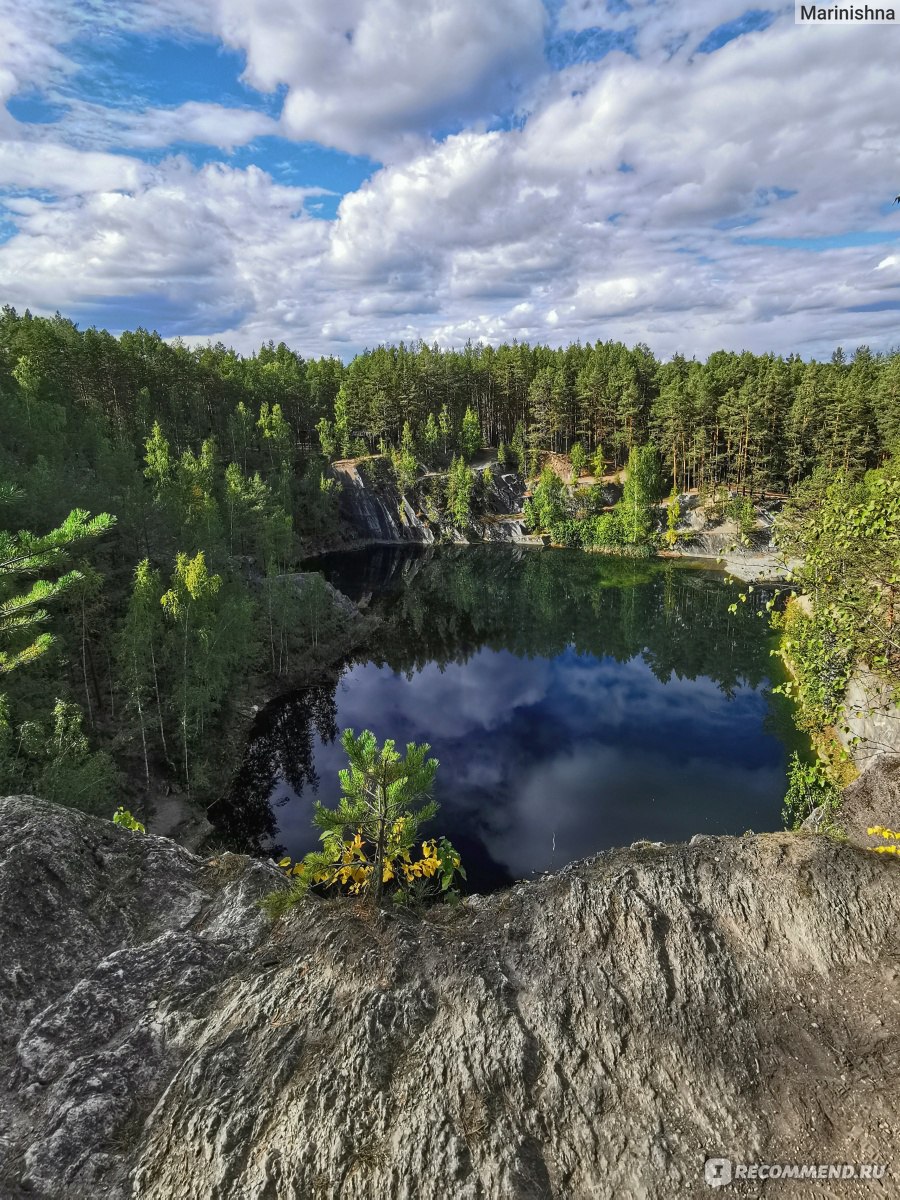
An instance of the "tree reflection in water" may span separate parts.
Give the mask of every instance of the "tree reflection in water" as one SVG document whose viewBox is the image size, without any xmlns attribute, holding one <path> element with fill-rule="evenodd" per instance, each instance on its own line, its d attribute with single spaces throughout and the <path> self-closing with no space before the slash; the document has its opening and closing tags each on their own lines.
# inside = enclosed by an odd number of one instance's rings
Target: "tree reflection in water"
<svg viewBox="0 0 900 1200">
<path fill-rule="evenodd" d="M 275 808 L 302 794 L 306 788 L 313 793 L 318 789 L 314 750 L 316 734 L 323 743 L 333 743 L 337 736 L 336 688 L 334 684 L 310 687 L 276 698 L 257 714 L 251 726 L 241 765 L 225 798 L 210 809 L 209 818 L 234 849 L 257 854 L 263 849 L 273 854 L 284 849 L 275 842 L 278 826 Z"/>
<path fill-rule="evenodd" d="M 768 683 L 782 678 L 763 611 L 769 593 L 758 588 L 730 613 L 740 590 L 719 573 L 678 562 L 624 560 L 572 552 L 491 547 L 427 550 L 383 548 L 329 557 L 311 565 L 380 619 L 368 645 L 346 664 L 339 685 L 311 687 L 273 701 L 256 717 L 241 768 L 227 799 L 210 814 L 231 843 L 247 849 L 271 848 L 274 837 L 295 857 L 312 846 L 311 796 L 334 803 L 343 759 L 336 737 L 342 727 L 372 728 L 381 739 L 429 741 L 440 761 L 436 797 L 443 806 L 437 822 L 463 853 L 473 888 L 480 891 L 638 837 L 678 839 L 699 831 L 728 832 L 777 827 L 787 754 L 802 743 L 790 723 L 789 702 L 770 694 Z"/>
</svg>

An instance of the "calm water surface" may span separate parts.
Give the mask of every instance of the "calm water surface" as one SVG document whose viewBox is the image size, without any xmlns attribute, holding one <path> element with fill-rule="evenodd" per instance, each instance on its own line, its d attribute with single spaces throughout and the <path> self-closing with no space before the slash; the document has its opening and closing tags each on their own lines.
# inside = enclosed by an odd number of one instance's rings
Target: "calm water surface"
<svg viewBox="0 0 900 1200">
<path fill-rule="evenodd" d="M 684 840 L 695 834 L 778 829 L 788 754 L 800 746 L 787 702 L 769 691 L 781 675 L 762 608 L 770 593 L 755 591 L 730 614 L 740 590 L 719 573 L 678 562 L 620 560 L 576 552 L 498 547 L 468 547 L 431 551 L 378 548 L 320 559 L 310 565 L 381 621 L 368 646 L 344 667 L 339 680 L 276 698 L 258 716 L 222 823 L 233 837 L 260 840 L 298 858 L 318 842 L 310 821 L 314 797 L 330 805 L 339 798 L 338 769 L 346 764 L 338 734 L 347 727 L 404 743 L 428 741 L 440 763 L 435 794 L 442 807 L 429 832 L 446 833 L 464 856 L 471 890 L 485 891 L 635 839 Z"/>
</svg>

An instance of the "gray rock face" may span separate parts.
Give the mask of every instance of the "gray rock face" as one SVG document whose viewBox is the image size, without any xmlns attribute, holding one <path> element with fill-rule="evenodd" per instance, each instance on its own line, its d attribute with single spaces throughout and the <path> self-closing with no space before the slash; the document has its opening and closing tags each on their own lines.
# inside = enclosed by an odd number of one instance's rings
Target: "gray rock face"
<svg viewBox="0 0 900 1200">
<path fill-rule="evenodd" d="M 341 487 L 340 508 L 343 516 L 360 539 L 384 542 L 415 542 L 429 544 L 435 540 L 432 531 L 420 521 L 406 499 L 401 496 L 395 484 L 387 480 L 387 468 L 380 473 L 386 477 L 378 486 L 374 486 L 356 461 L 348 461 L 332 464 L 332 470 Z"/>
<path fill-rule="evenodd" d="M 332 472 L 341 486 L 340 507 L 347 526 L 358 539 L 371 542 L 433 544 L 439 540 L 467 544 L 471 542 L 511 542 L 540 545 L 540 540 L 529 536 L 521 519 L 525 487 L 523 477 L 513 472 L 501 473 L 496 463 L 492 463 L 492 478 L 482 502 L 484 513 L 475 517 L 466 531 L 457 530 L 446 517 L 437 520 L 432 499 L 429 495 L 429 485 L 441 477 L 431 473 L 419 479 L 407 496 L 400 494 L 385 459 L 382 466 L 367 471 L 365 461 L 346 460 L 332 464 Z"/>
<path fill-rule="evenodd" d="M 0 1196 L 55 1200 L 138 1197 L 144 1200 L 307 1200 L 318 1197 L 673 1198 L 705 1195 L 704 1158 L 821 1162 L 890 1161 L 897 1126 L 899 863 L 823 837 L 781 834 L 609 852 L 534 883 L 452 908 L 375 919 L 354 905 L 311 898 L 273 927 L 259 914 L 258 897 L 284 882 L 275 868 L 230 854 L 206 863 L 174 845 L 23 796 L 0 800 Z M 841 1182 L 839 1196 L 893 1194 Z M 728 1194 L 756 1197 L 759 1186 L 737 1185 Z M 811 1195 L 806 1183 L 779 1195 Z"/>
<path fill-rule="evenodd" d="M 843 702 L 843 720 L 839 723 L 837 735 L 847 748 L 858 767 L 863 768 L 875 757 L 881 754 L 900 754 L 900 708 L 895 703 L 890 686 L 876 674 L 859 664 L 849 680 Z"/>
<path fill-rule="evenodd" d="M 868 834 L 869 827 L 880 826 L 896 831 L 900 828 L 900 754 L 884 754 L 870 762 L 857 779 L 844 790 L 839 807 L 831 817 L 851 843 L 868 848 L 884 843 L 883 839 Z M 807 820 L 810 828 L 816 829 L 825 817 L 820 808 L 816 809 Z"/>
</svg>

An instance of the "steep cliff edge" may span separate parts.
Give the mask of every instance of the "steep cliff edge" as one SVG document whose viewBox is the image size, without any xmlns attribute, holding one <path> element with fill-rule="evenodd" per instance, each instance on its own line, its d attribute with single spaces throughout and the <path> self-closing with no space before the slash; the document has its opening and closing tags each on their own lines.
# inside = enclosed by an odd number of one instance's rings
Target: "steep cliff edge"
<svg viewBox="0 0 900 1200">
<path fill-rule="evenodd" d="M 447 476 L 439 473 L 422 474 L 404 495 L 400 492 L 389 459 L 376 455 L 368 458 L 337 461 L 330 468 L 340 486 L 339 501 L 343 541 L 432 544 L 439 541 L 464 542 L 517 542 L 541 544 L 539 539 L 527 535 L 521 513 L 525 490 L 524 478 L 512 472 L 503 472 L 495 461 L 484 461 L 475 470 L 479 476 L 487 465 L 492 468 L 491 484 L 479 488 L 478 507 L 464 533 L 455 527 L 445 512 Z"/>
<path fill-rule="evenodd" d="M 314 899 L 272 928 L 257 909 L 258 896 L 283 882 L 274 867 L 229 854 L 206 863 L 165 839 L 141 836 L 31 797 L 0 799 L 0 1193 L 3 1197 L 294 1200 L 322 1197 L 665 1197 L 702 1195 L 705 1157 L 818 1162 L 890 1162 L 900 1109 L 896 1086 L 900 1024 L 900 863 L 817 835 L 774 834 L 608 852 L 532 884 L 420 917 L 393 914 L 380 923 L 341 904 Z M 816 1195 L 892 1195 L 890 1178 L 883 1185 L 840 1183 Z M 732 1186 L 727 1194 L 759 1196 L 757 1184 Z M 778 1187 L 778 1195 L 811 1195 L 801 1184 Z"/>
</svg>

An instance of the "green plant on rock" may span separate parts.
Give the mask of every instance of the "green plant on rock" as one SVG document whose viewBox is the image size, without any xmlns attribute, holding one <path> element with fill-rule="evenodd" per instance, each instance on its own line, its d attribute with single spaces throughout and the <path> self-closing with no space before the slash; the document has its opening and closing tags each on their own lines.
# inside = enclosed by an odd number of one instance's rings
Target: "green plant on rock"
<svg viewBox="0 0 900 1200">
<path fill-rule="evenodd" d="M 418 464 L 412 451 L 406 447 L 391 453 L 391 458 L 399 490 L 403 494 L 409 491 L 415 483 L 418 477 Z"/>
<path fill-rule="evenodd" d="M 473 491 L 475 486 L 475 476 L 462 457 L 454 458 L 449 471 L 447 491 L 447 508 L 455 526 L 464 530 L 471 520 Z"/>
<path fill-rule="evenodd" d="M 772 612 L 771 625 L 782 634 L 777 654 L 782 658 L 793 677 L 772 690 L 791 696 L 797 703 L 795 722 L 802 730 L 815 733 L 840 721 L 844 693 L 853 668 L 853 640 L 843 622 L 826 605 L 810 612 L 795 598 L 791 598 L 782 613 Z"/>
<path fill-rule="evenodd" d="M 725 514 L 737 527 L 739 541 L 744 545 L 749 545 L 751 536 L 756 527 L 757 516 L 754 506 L 750 498 L 745 496 L 736 496 L 728 500 L 725 506 Z"/>
<path fill-rule="evenodd" d="M 322 848 L 295 864 L 285 858 L 279 865 L 291 875 L 292 888 L 272 893 L 263 903 L 270 915 L 278 916 L 304 896 L 311 887 L 364 897 L 377 908 L 388 890 L 402 903 L 411 889 L 430 884 L 437 896 L 451 892 L 456 876 L 466 878 L 458 853 L 446 838 L 423 840 L 420 853 L 416 850 L 421 826 L 436 814 L 438 806 L 429 796 L 438 765 L 437 760 L 428 757 L 429 744 L 407 744 L 405 757 L 397 751 L 393 740 L 388 739 L 380 748 L 373 733 L 367 729 L 357 737 L 350 728 L 341 737 L 350 765 L 339 773 L 342 795 L 336 810 L 317 803 L 313 822 L 321 831 Z"/>
<path fill-rule="evenodd" d="M 573 482 L 579 478 L 586 470 L 588 462 L 587 454 L 583 446 L 579 441 L 572 445 L 570 452 L 570 458 Z"/>
<path fill-rule="evenodd" d="M 125 809 L 122 805 L 116 809 L 112 819 L 114 824 L 119 827 L 133 831 L 138 833 L 145 834 L 146 830 L 144 824 L 137 820 L 130 811 Z"/>
<path fill-rule="evenodd" d="M 525 510 L 526 521 L 532 529 L 548 530 L 564 521 L 567 516 L 566 487 L 563 481 L 550 467 L 546 467 L 542 473 L 538 482 L 534 487 L 532 497 Z"/>
<path fill-rule="evenodd" d="M 833 826 L 833 817 L 841 798 L 841 792 L 829 778 L 824 764 L 819 759 L 811 763 L 803 762 L 795 751 L 789 760 L 788 785 L 783 804 L 782 816 L 786 828 L 796 830 L 813 811 L 819 808 L 823 808 L 823 819 L 820 828 Z"/>
</svg>

